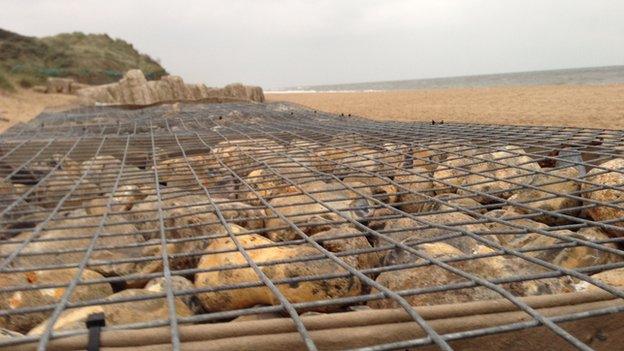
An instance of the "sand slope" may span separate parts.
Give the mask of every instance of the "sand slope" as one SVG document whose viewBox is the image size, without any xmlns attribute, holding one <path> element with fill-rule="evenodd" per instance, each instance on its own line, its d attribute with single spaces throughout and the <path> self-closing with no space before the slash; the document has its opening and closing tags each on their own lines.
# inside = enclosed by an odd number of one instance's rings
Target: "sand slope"
<svg viewBox="0 0 624 351">
<path fill-rule="evenodd" d="M 290 101 L 323 111 L 358 115 L 379 120 L 405 120 L 424 121 L 439 120 L 460 122 L 535 125 L 555 125 L 615 129 L 624 129 L 624 84 L 597 86 L 572 86 L 568 85 L 478 88 L 374 92 L 368 93 L 324 93 L 266 94 L 268 100 L 277 101 Z"/>
<path fill-rule="evenodd" d="M 28 121 L 36 116 L 43 111 L 45 107 L 56 108 L 66 106 L 71 106 L 77 104 L 77 97 L 72 95 L 54 94 L 44 94 L 38 93 L 28 90 L 18 90 L 16 93 L 10 93 L 0 92 L 0 133 L 16 123 Z"/>
</svg>

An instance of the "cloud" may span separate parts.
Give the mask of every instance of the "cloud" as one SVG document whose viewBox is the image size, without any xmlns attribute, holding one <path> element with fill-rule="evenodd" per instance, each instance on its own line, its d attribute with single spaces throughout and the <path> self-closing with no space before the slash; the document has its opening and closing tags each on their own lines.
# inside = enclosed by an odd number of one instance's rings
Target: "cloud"
<svg viewBox="0 0 624 351">
<path fill-rule="evenodd" d="M 49 35 L 65 31 L 105 32 L 132 42 L 138 49 L 160 59 L 170 72 L 181 75 L 188 81 L 219 85 L 234 81 L 242 81 L 270 87 L 281 87 L 302 84 L 315 84 L 460 75 L 584 66 L 624 64 L 624 2 L 613 0 L 596 1 L 570 0 L 539 1 L 535 0 L 439 0 L 417 1 L 412 0 L 278 1 L 198 1 L 43 0 L 37 1 L 3 0 L 0 27 L 30 35 Z"/>
</svg>

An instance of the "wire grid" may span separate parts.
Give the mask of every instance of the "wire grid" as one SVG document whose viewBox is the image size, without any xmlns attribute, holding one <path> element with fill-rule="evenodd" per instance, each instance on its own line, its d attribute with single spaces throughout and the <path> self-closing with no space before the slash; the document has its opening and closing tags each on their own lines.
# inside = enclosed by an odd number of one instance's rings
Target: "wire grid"
<svg viewBox="0 0 624 351">
<path fill-rule="evenodd" d="M 624 267 L 620 217 L 597 220 L 587 214 L 594 209 L 624 212 L 622 201 L 602 201 L 585 195 L 602 189 L 621 194 L 624 184 L 599 184 L 585 173 L 622 175 L 622 170 L 603 167 L 605 162 L 623 156 L 624 133 L 620 131 L 555 127 L 531 127 L 461 124 L 378 122 L 351 117 L 331 115 L 286 104 L 227 103 L 162 106 L 133 110 L 108 107 L 78 109 L 63 113 L 43 114 L 29 123 L 13 127 L 0 137 L 0 177 L 15 188 L 2 193 L 1 266 L 3 276 L 73 268 L 70 281 L 3 285 L 0 294 L 7 296 L 34 291 L 60 291 L 52 301 L 2 309 L 0 318 L 15 318 L 37 314 L 44 316 L 39 334 L 0 340 L 0 346 L 37 340 L 42 351 L 51 338 L 85 333 L 85 329 L 53 330 L 53 326 L 67 310 L 150 300 L 160 300 L 166 308 L 166 318 L 110 325 L 108 329 L 141 328 L 170 325 L 172 348 L 180 349 L 179 324 L 223 322 L 242 316 L 273 312 L 292 319 L 307 349 L 317 349 L 300 316 L 307 311 L 339 312 L 378 301 L 391 301 L 391 306 L 403 308 L 428 336 L 374 347 L 379 350 L 434 344 L 448 351 L 450 341 L 543 325 L 578 349 L 592 349 L 557 323 L 597 315 L 623 312 L 617 307 L 568 316 L 545 317 L 520 299 L 512 284 L 567 279 L 599 287 L 622 299 L 624 291 L 590 276 L 604 270 Z M 507 300 L 531 317 L 531 321 L 439 335 L 412 306 L 412 298 L 432 294 L 448 294 L 465 289 L 481 289 Z M 180 316 L 177 299 L 254 287 L 267 287 L 273 303 L 216 310 L 199 307 L 192 315 Z M 383 273 L 406 273 L 418 268 L 436 269 L 458 278 L 430 286 L 395 289 L 379 282 Z M 285 289 L 305 283 L 320 284 L 338 279 L 357 280 L 362 287 L 355 293 L 294 301 Z M 161 277 L 165 290 L 148 295 L 76 299 L 76 289 L 106 283 L 118 291 Z M 181 288 L 173 283 L 173 276 L 192 278 L 201 273 L 234 271 L 250 267 L 258 280 Z M 598 264 L 569 268 L 538 254 L 582 247 L 611 258 Z M 461 264 L 499 257 L 518 265 L 530 265 L 536 269 L 516 274 L 484 277 Z M 273 278 L 270 267 L 327 262 L 333 270 Z M 446 243 L 458 248 L 459 239 L 481 249 L 465 251 L 454 257 L 433 255 L 420 247 L 425 243 Z M 253 251 L 294 247 L 313 249 L 314 253 L 255 261 Z M 201 257 L 239 252 L 245 263 L 198 267 L 197 262 Z M 325 242 L 366 238 L 367 246 L 331 251 Z M 543 244 L 520 248 L 498 238 L 521 238 L 535 235 Z M 158 267 L 149 271 L 112 272 L 103 268 L 126 264 Z M 564 234 L 592 228 L 611 234 L 596 239 Z M 273 239 L 262 245 L 246 246 L 241 240 L 252 233 Z M 573 203 L 563 208 L 539 207 L 537 202 L 560 198 Z M 229 238 L 235 247 L 211 250 L 209 243 Z M 521 199 L 509 196 L 524 191 L 539 191 L 542 197 Z M 115 252 L 147 250 L 156 254 L 115 256 Z M 85 270 L 107 271 L 102 277 L 84 279 Z M 375 265 L 361 266 L 358 258 L 381 257 Z M 410 219 L 411 226 L 394 228 L 388 222 Z M 556 186 L 571 183 L 583 185 L 565 193 Z M 459 215 L 459 220 L 432 220 L 432 216 Z M 526 178 L 548 177 L 546 183 L 535 185 Z M 407 234 L 436 230 L 432 237 Z M 330 229 L 332 234 L 321 239 L 316 234 Z M 499 215 L 510 206 L 517 211 Z M 437 171 L 451 172 L 440 177 Z M 535 225 L 546 220 L 550 225 Z"/>
</svg>

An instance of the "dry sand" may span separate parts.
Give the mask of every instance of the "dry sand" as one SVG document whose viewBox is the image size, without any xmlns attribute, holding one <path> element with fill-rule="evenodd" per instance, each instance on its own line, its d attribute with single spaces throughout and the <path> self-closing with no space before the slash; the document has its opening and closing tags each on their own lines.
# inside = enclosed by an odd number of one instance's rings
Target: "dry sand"
<svg viewBox="0 0 624 351">
<path fill-rule="evenodd" d="M 35 117 L 46 108 L 56 108 L 74 106 L 77 102 L 77 97 L 72 95 L 54 94 L 47 94 L 37 93 L 30 90 L 25 90 L 21 89 L 14 93 L 5 93 L 0 91 L 0 132 L 19 122 L 25 122 Z"/>
<path fill-rule="evenodd" d="M 545 125 L 617 129 L 624 129 L 624 84 L 597 86 L 573 86 L 567 85 L 448 89 L 426 90 L 343 93 L 309 93 L 267 94 L 267 99 L 273 101 L 290 101 L 322 111 L 357 115 L 378 120 L 424 121 L 439 120 L 458 122 L 528 125 Z"/>
<path fill-rule="evenodd" d="M 317 93 L 267 94 L 267 99 L 273 101 L 289 101 L 323 111 L 357 115 L 379 120 L 425 121 L 438 120 L 460 122 L 566 126 L 617 129 L 624 129 L 624 84 L 597 86 L 538 86 L 424 90 L 359 93 Z M 17 122 L 30 120 L 47 108 L 55 108 L 73 106 L 77 105 L 77 97 L 70 95 L 37 93 L 29 90 L 20 90 L 11 94 L 0 92 L 0 133 Z"/>
</svg>

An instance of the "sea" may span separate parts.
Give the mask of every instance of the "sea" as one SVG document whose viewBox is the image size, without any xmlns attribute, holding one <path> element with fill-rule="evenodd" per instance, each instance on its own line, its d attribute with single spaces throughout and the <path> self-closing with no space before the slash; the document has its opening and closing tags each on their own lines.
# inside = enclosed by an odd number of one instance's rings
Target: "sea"
<svg viewBox="0 0 624 351">
<path fill-rule="evenodd" d="M 343 84 L 318 85 L 290 87 L 268 90 L 275 93 L 300 92 L 355 92 L 401 90 L 430 89 L 464 88 L 483 87 L 510 86 L 545 85 L 599 85 L 624 83 L 624 65 L 612 66 L 535 71 L 451 77 L 386 81 L 367 82 Z"/>
</svg>

